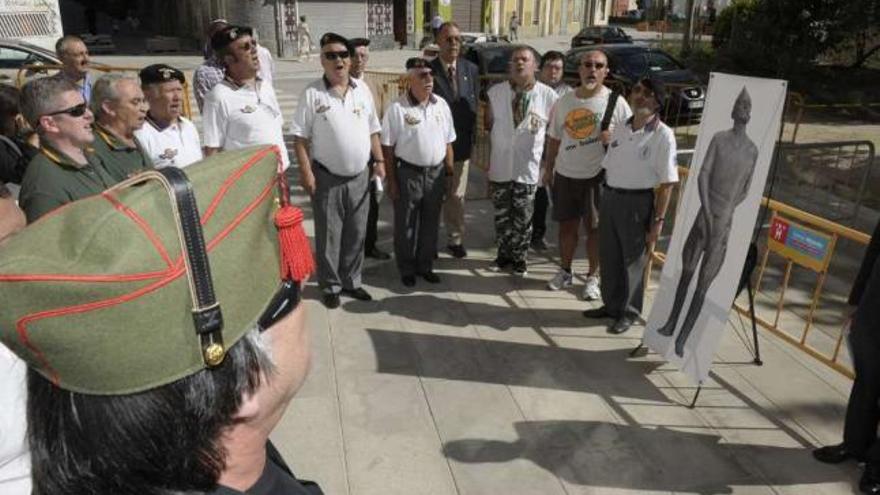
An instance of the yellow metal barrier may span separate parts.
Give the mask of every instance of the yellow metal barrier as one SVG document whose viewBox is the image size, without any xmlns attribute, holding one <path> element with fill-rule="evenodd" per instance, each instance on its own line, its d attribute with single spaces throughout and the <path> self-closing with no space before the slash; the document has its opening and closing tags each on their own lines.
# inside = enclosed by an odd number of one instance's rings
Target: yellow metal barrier
<svg viewBox="0 0 880 495">
<path fill-rule="evenodd" d="M 48 76 L 50 71 L 58 71 L 64 66 L 58 65 L 37 64 L 33 65 L 25 65 L 20 68 L 16 77 L 16 84 L 20 89 L 29 78 L 28 74 L 44 74 Z M 190 100 L 190 87 L 188 79 L 183 83 L 183 100 L 182 115 L 188 119 L 192 119 L 192 106 Z M 89 66 L 90 70 L 107 73 L 114 72 L 132 72 L 139 73 L 141 67 L 121 67 L 101 65 Z"/>
</svg>

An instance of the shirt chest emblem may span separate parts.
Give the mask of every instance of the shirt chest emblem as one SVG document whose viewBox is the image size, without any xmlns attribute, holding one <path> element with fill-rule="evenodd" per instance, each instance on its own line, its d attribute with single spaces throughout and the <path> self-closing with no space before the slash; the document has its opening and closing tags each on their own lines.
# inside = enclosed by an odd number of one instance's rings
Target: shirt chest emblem
<svg viewBox="0 0 880 495">
<path fill-rule="evenodd" d="M 247 105 L 240 110 L 244 113 L 248 114 L 256 112 L 257 108 L 251 105 Z"/>
<path fill-rule="evenodd" d="M 546 124 L 546 119 L 537 114 L 532 112 L 528 117 L 528 129 L 531 134 L 537 134 Z"/>
<path fill-rule="evenodd" d="M 645 160 L 645 161 L 649 159 L 651 155 L 651 147 L 646 145 L 639 148 L 639 157 L 641 160 Z"/>
<path fill-rule="evenodd" d="M 330 110 L 330 106 L 323 104 L 319 104 L 316 109 L 315 112 L 318 114 L 323 114 Z"/>
<path fill-rule="evenodd" d="M 404 116 L 404 122 L 409 126 L 415 126 L 421 123 L 421 119 L 411 114 L 407 113 Z"/>
<path fill-rule="evenodd" d="M 178 149 L 169 148 L 165 149 L 163 153 L 159 156 L 160 159 L 167 160 L 173 160 L 175 156 L 176 157 L 178 153 Z"/>
</svg>

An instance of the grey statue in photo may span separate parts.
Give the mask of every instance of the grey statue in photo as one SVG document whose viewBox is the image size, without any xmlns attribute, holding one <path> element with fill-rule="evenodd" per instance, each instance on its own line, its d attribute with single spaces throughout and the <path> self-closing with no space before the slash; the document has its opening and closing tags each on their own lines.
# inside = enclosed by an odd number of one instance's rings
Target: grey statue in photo
<svg viewBox="0 0 880 495">
<path fill-rule="evenodd" d="M 698 271 L 696 288 L 675 342 L 675 352 L 679 357 L 683 356 L 684 346 L 702 309 L 709 288 L 723 266 L 735 209 L 742 203 L 747 196 L 758 156 L 758 148 L 745 132 L 751 115 L 751 97 L 744 86 L 735 101 L 732 112 L 733 128 L 715 133 L 711 140 L 697 178 L 701 206 L 682 250 L 682 270 L 668 321 L 657 330 L 660 335 L 671 337 L 675 332 L 680 314 L 694 274 Z"/>
</svg>

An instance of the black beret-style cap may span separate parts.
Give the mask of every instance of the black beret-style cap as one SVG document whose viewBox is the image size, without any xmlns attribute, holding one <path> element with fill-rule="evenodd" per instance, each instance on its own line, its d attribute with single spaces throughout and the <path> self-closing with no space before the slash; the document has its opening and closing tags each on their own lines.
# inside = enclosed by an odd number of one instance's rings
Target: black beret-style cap
<svg viewBox="0 0 880 495">
<path fill-rule="evenodd" d="M 417 57 L 412 57 L 407 60 L 404 67 L 408 70 L 413 69 L 430 69 L 430 62 L 423 58 Z"/>
<path fill-rule="evenodd" d="M 185 76 L 183 72 L 165 64 L 155 64 L 143 68 L 139 73 L 142 85 L 146 85 L 171 81 L 176 80 L 182 84 L 185 83 Z"/>
<path fill-rule="evenodd" d="M 221 50 L 236 40 L 243 36 L 253 36 L 253 32 L 252 28 L 245 26 L 229 25 L 219 30 L 212 35 L 211 40 L 211 48 L 215 51 Z"/>
<path fill-rule="evenodd" d="M 350 40 L 336 33 L 328 32 L 323 35 L 320 39 L 320 47 L 324 48 L 323 47 L 328 44 L 334 43 L 338 43 L 344 45 L 349 52 L 353 52 L 353 46 Z"/>
</svg>

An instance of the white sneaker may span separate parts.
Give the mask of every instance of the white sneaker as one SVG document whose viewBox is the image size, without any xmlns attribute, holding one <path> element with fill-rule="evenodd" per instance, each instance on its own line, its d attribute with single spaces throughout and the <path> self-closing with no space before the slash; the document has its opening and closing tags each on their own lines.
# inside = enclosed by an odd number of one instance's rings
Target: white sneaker
<svg viewBox="0 0 880 495">
<path fill-rule="evenodd" d="M 584 288 L 582 295 L 582 298 L 587 301 L 592 301 L 601 299 L 601 294 L 599 282 L 599 278 L 595 275 L 591 276 L 587 275 Z"/>
<path fill-rule="evenodd" d="M 572 273 L 568 272 L 561 268 L 556 274 L 551 281 L 548 282 L 547 287 L 550 290 L 556 291 L 572 285 Z"/>
</svg>

